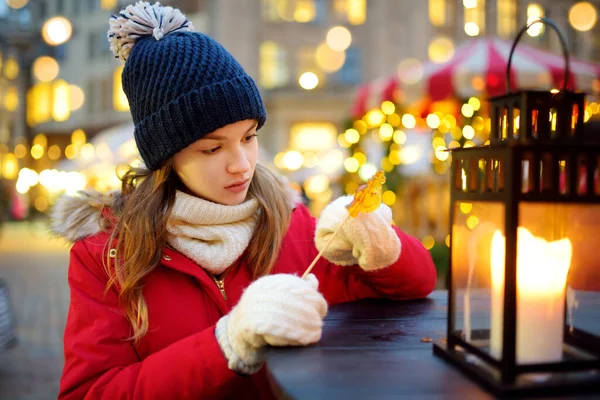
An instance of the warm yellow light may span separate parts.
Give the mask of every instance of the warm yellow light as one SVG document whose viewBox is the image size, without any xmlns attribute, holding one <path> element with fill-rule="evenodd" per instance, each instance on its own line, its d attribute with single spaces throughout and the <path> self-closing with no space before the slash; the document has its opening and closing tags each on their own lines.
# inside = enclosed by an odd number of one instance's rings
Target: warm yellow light
<svg viewBox="0 0 600 400">
<path fill-rule="evenodd" d="M 315 73 L 311 72 L 305 72 L 300 75 L 298 82 L 299 82 L 300 87 L 301 87 L 306 90 L 311 90 L 317 87 L 319 83 L 319 79 Z"/>
<path fill-rule="evenodd" d="M 465 139 L 469 140 L 473 139 L 475 135 L 475 131 L 473 127 L 469 125 L 467 125 L 463 127 L 463 129 L 462 134 Z"/>
<path fill-rule="evenodd" d="M 473 22 L 469 22 L 465 23 L 464 28 L 465 33 L 469 36 L 475 36 L 479 35 L 480 31 L 480 29 L 477 23 Z"/>
<path fill-rule="evenodd" d="M 357 172 L 360 166 L 359 162 L 356 158 L 352 157 L 349 157 L 344 160 L 344 167 L 348 172 L 353 173 Z"/>
<path fill-rule="evenodd" d="M 597 22 L 597 11 L 595 7 L 589 2 L 585 1 L 583 2 L 579 2 L 575 4 L 570 8 L 569 13 L 569 21 L 573 28 L 579 31 L 585 32 L 591 30 Z"/>
<path fill-rule="evenodd" d="M 348 142 L 344 133 L 337 135 L 337 141 L 340 147 L 344 148 L 348 148 L 351 147 L 351 143 Z"/>
<path fill-rule="evenodd" d="M 329 178 L 326 176 L 321 174 L 319 175 L 312 176 L 306 179 L 304 185 L 304 189 L 306 194 L 309 199 L 313 199 L 320 195 L 329 189 L 330 183 Z"/>
<path fill-rule="evenodd" d="M 481 103 L 479 99 L 475 97 L 470 97 L 467 104 L 471 106 L 474 111 L 476 111 L 480 109 L 481 105 Z"/>
<path fill-rule="evenodd" d="M 122 83 L 122 72 L 125 65 L 119 65 L 113 72 L 113 107 L 115 111 L 121 112 L 125 112 L 129 111 L 129 105 L 128 100 L 123 90 Z"/>
<path fill-rule="evenodd" d="M 29 0 L 6 0 L 6 5 L 11 8 L 16 9 L 20 9 L 24 7 L 28 4 Z"/>
<path fill-rule="evenodd" d="M 74 159 L 77 155 L 77 149 L 72 143 L 65 148 L 65 157 L 68 159 Z"/>
<path fill-rule="evenodd" d="M 402 162 L 400 152 L 399 150 L 391 150 L 388 157 L 389 161 L 392 165 L 398 165 Z"/>
<path fill-rule="evenodd" d="M 86 135 L 83 129 L 77 129 L 72 132 L 71 137 L 71 141 L 73 145 L 79 148 L 84 145 L 87 139 L 86 140 Z"/>
<path fill-rule="evenodd" d="M 17 61 L 14 57 L 10 57 L 5 61 L 4 66 L 4 74 L 6 78 L 10 80 L 14 80 L 18 77 L 19 71 L 19 65 Z"/>
<path fill-rule="evenodd" d="M 336 51 L 331 49 L 326 43 L 323 43 L 318 46 L 316 51 L 315 58 L 317 64 L 320 68 L 329 73 L 335 72 L 342 68 L 345 62 L 346 56 L 345 51 Z"/>
<path fill-rule="evenodd" d="M 35 78 L 40 81 L 47 82 L 54 80 L 58 76 L 60 68 L 58 62 L 54 58 L 47 56 L 42 56 L 37 58 L 34 62 L 32 67 Z"/>
<path fill-rule="evenodd" d="M 9 86 L 5 91 L 3 100 L 4 106 L 7 111 L 12 112 L 16 111 L 19 105 L 19 96 L 17 88 L 13 86 Z"/>
<path fill-rule="evenodd" d="M 294 123 L 290 130 L 290 147 L 295 150 L 302 151 L 318 151 L 327 150 L 333 148 L 336 142 L 337 128 L 333 123 L 321 122 L 302 122 L 300 123 Z"/>
<path fill-rule="evenodd" d="M 384 122 L 386 118 L 384 113 L 379 109 L 373 109 L 368 112 L 365 117 L 366 122 L 369 128 L 373 128 L 378 127 Z"/>
<path fill-rule="evenodd" d="M 463 104 L 461 108 L 461 112 L 466 118 L 470 118 L 474 115 L 474 111 L 473 107 L 469 104 Z"/>
<path fill-rule="evenodd" d="M 447 150 L 445 146 L 439 146 L 435 148 L 435 156 L 438 160 L 442 161 L 446 161 L 447 160 L 449 156 L 449 152 Z"/>
<path fill-rule="evenodd" d="M 395 113 L 387 116 L 387 122 L 394 127 L 398 127 L 401 123 L 401 120 L 399 115 Z"/>
<path fill-rule="evenodd" d="M 407 165 L 413 164 L 418 161 L 421 156 L 421 152 L 419 151 L 418 147 L 414 146 L 405 146 L 407 147 L 403 147 L 400 151 L 400 159 L 402 164 L 406 164 Z"/>
<path fill-rule="evenodd" d="M 24 158 L 27 154 L 27 147 L 23 144 L 18 144 L 15 146 L 14 153 L 15 157 L 20 158 Z"/>
<path fill-rule="evenodd" d="M 283 159 L 283 164 L 286 169 L 293 171 L 300 169 L 302 166 L 304 161 L 303 156 L 300 152 L 292 150 L 285 152 Z"/>
<path fill-rule="evenodd" d="M 103 10 L 107 10 L 109 11 L 113 9 L 117 6 L 118 2 L 118 0 L 101 0 L 101 7 Z"/>
<path fill-rule="evenodd" d="M 353 144 L 358 142 L 360 139 L 360 134 L 355 129 L 351 128 L 345 131 L 345 140 L 349 143 Z"/>
<path fill-rule="evenodd" d="M 389 101 L 383 101 L 381 105 L 381 109 L 383 113 L 389 116 L 395 112 L 395 105 L 393 102 Z"/>
<path fill-rule="evenodd" d="M 38 134 L 34 137 L 33 142 L 34 145 L 39 145 L 43 148 L 46 148 L 47 146 L 47 136 L 42 133 L 41 133 L 39 134 Z"/>
<path fill-rule="evenodd" d="M 360 134 L 363 134 L 367 132 L 368 128 L 366 122 L 361 119 L 353 122 L 353 128 L 357 130 Z"/>
<path fill-rule="evenodd" d="M 544 17 L 544 11 L 541 5 L 536 3 L 532 3 L 527 6 L 527 24 L 529 24 Z M 544 24 L 542 23 L 536 23 L 531 26 L 527 31 L 527 35 L 534 37 L 539 36 L 543 32 Z"/>
<path fill-rule="evenodd" d="M 54 161 L 59 159 L 61 155 L 61 150 L 59 146 L 55 144 L 48 148 L 48 152 L 47 153 L 49 158 Z"/>
<path fill-rule="evenodd" d="M 440 125 L 440 118 L 435 114 L 429 114 L 426 119 L 426 122 L 428 126 L 432 129 L 437 129 Z"/>
<path fill-rule="evenodd" d="M 429 45 L 428 50 L 428 54 L 431 61 L 435 63 L 442 63 L 446 62 L 451 59 L 454 54 L 455 49 L 452 40 L 446 37 L 438 37 L 433 40 Z"/>
<path fill-rule="evenodd" d="M 48 201 L 46 197 L 40 196 L 35 199 L 34 203 L 34 207 L 35 207 L 37 211 L 44 212 L 48 210 L 49 205 Z"/>
<path fill-rule="evenodd" d="M 93 158 L 94 154 L 94 148 L 92 144 L 90 143 L 85 143 L 81 148 L 80 153 L 81 157 L 85 160 L 90 160 Z"/>
<path fill-rule="evenodd" d="M 445 239 L 445 243 L 447 247 L 450 247 L 450 235 L 447 235 Z"/>
<path fill-rule="evenodd" d="M 276 167 L 280 169 L 284 169 L 285 167 L 283 160 L 285 156 L 285 154 L 284 152 L 280 152 L 276 154 L 274 158 L 274 163 Z"/>
<path fill-rule="evenodd" d="M 42 158 L 44 154 L 44 149 L 41 145 L 37 144 L 35 145 L 33 145 L 31 149 L 31 155 L 35 160 Z"/>
<path fill-rule="evenodd" d="M 75 111 L 81 108 L 83 105 L 85 101 L 85 95 L 83 91 L 79 86 L 72 84 L 68 87 L 70 87 L 70 101 L 71 111 Z"/>
<path fill-rule="evenodd" d="M 18 161 L 14 154 L 10 153 L 2 155 L 2 174 L 3 178 L 8 180 L 12 180 L 16 178 L 18 173 Z"/>
<path fill-rule="evenodd" d="M 316 16 L 316 12 L 315 5 L 313 1 L 301 0 L 297 0 L 294 12 L 294 21 L 301 23 L 306 23 L 314 20 Z"/>
<path fill-rule="evenodd" d="M 477 0 L 463 0 L 463 4 L 464 8 L 469 9 L 471 9 L 477 7 Z"/>
<path fill-rule="evenodd" d="M 389 141 L 392 137 L 394 133 L 394 128 L 389 124 L 385 123 L 383 124 L 382 124 L 379 130 L 379 136 L 381 140 L 385 141 Z"/>
<path fill-rule="evenodd" d="M 328 32 L 326 36 L 326 43 L 329 48 L 337 52 L 342 52 L 346 50 L 351 44 L 352 40 L 352 36 L 349 30 L 342 26 L 336 26 L 331 28 Z"/>
<path fill-rule="evenodd" d="M 396 195 L 393 191 L 389 190 L 386 190 L 386 191 L 382 193 L 382 199 L 383 203 L 389 206 L 392 206 L 396 201 Z"/>
<path fill-rule="evenodd" d="M 389 157 L 383 157 L 380 162 L 380 165 L 382 169 L 386 172 L 390 172 L 394 170 L 395 166 L 390 160 Z"/>
<path fill-rule="evenodd" d="M 472 203 L 462 202 L 461 202 L 459 207 L 461 212 L 464 214 L 468 214 L 472 211 L 473 207 Z"/>
<path fill-rule="evenodd" d="M 443 148 L 445 145 L 445 141 L 443 137 L 434 137 L 432 140 L 432 148 L 435 149 L 438 147 L 442 146 Z"/>
<path fill-rule="evenodd" d="M 70 103 L 70 88 L 68 83 L 64 80 L 56 80 L 52 85 L 52 95 L 53 93 L 52 102 L 52 119 L 59 122 L 63 122 L 69 119 L 70 115 L 71 108 Z"/>
<path fill-rule="evenodd" d="M 428 235 L 423 238 L 422 241 L 423 246 L 428 250 L 429 250 L 434 247 L 435 242 L 433 238 L 433 237 Z"/>
<path fill-rule="evenodd" d="M 353 154 L 353 158 L 354 158 L 358 161 L 359 165 L 362 165 L 366 163 L 367 162 L 367 158 L 365 154 L 361 152 L 356 152 Z"/>
<path fill-rule="evenodd" d="M 63 17 L 57 16 L 51 18 L 45 22 L 42 28 L 42 36 L 45 42 L 50 45 L 55 46 L 60 45 L 64 43 L 70 39 L 72 32 L 72 26 L 70 21 Z"/>
<path fill-rule="evenodd" d="M 405 132 L 404 132 L 401 130 L 396 130 L 393 135 L 393 140 L 396 144 L 400 144 L 400 145 L 405 143 L 407 139 Z"/>
<path fill-rule="evenodd" d="M 409 114 L 404 114 L 402 117 L 402 123 L 404 127 L 408 129 L 412 129 L 415 128 L 416 124 L 416 119 L 413 115 Z"/>
<path fill-rule="evenodd" d="M 364 23 L 366 19 L 366 0 L 347 0 L 346 6 L 347 10 L 348 22 L 353 25 L 360 25 Z"/>
<path fill-rule="evenodd" d="M 478 225 L 479 225 L 479 218 L 474 215 L 472 215 L 467 218 L 466 224 L 469 229 L 472 230 Z"/>
<path fill-rule="evenodd" d="M 370 163 L 366 163 L 359 167 L 358 173 L 359 177 L 365 182 L 371 178 L 377 171 L 378 170 L 376 166 Z"/>
</svg>

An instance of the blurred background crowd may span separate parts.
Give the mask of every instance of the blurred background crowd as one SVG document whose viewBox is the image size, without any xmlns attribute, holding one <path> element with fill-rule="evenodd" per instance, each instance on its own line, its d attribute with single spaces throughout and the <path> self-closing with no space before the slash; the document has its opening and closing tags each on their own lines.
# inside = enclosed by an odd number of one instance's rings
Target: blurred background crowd
<svg viewBox="0 0 600 400">
<path fill-rule="evenodd" d="M 449 230 L 448 170 L 451 157 L 448 149 L 486 144 L 490 127 L 486 98 L 506 92 L 506 71 L 512 40 L 525 24 L 542 16 L 552 19 L 565 35 L 572 59 L 568 87 L 588 92 L 585 121 L 596 119 L 600 111 L 600 28 L 597 17 L 600 1 L 544 0 L 172 0 L 163 3 L 181 9 L 198 30 L 213 36 L 233 54 L 261 87 L 268 111 L 268 120 L 260 135 L 260 161 L 287 176 L 300 191 L 314 216 L 334 197 L 353 192 L 379 168 L 388 176 L 382 200 L 393 209 L 394 222 L 408 233 L 418 237 L 432 253 L 442 279 L 447 266 Z M 128 104 L 121 85 L 122 62 L 112 57 L 106 38 L 109 17 L 134 0 L 0 0 L 0 220 L 6 221 L 1 252 L 28 239 L 19 237 L 20 225 L 44 220 L 57 196 L 89 187 L 104 191 L 120 188 L 119 176 L 130 166 L 139 166 Z M 563 86 L 564 66 L 559 37 L 541 24 L 531 25 L 515 50 L 509 78 L 512 87 L 557 90 Z M 478 218 L 465 202 L 461 207 L 469 230 L 478 225 Z M 63 325 L 62 313 L 53 317 Z M 69 300 L 59 295 L 61 306 Z"/>
</svg>

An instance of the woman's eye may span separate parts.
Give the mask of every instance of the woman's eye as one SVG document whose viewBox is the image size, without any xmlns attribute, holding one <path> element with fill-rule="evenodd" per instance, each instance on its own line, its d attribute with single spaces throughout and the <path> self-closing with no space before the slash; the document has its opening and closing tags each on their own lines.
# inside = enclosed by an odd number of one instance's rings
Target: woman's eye
<svg viewBox="0 0 600 400">
<path fill-rule="evenodd" d="M 250 135 L 249 135 L 245 137 L 245 140 L 248 142 L 253 141 L 251 140 L 257 137 L 257 134 L 255 133 Z"/>
<path fill-rule="evenodd" d="M 220 148 L 221 147 L 217 147 L 210 149 L 206 150 L 202 150 L 201 152 L 208 155 L 215 154 Z"/>
</svg>

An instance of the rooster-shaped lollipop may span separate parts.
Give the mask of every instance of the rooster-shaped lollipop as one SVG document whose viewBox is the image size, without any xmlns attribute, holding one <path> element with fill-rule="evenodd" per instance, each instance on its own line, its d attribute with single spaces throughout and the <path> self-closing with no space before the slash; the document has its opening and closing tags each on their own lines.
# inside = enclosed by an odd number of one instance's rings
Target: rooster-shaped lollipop
<svg viewBox="0 0 600 400">
<path fill-rule="evenodd" d="M 327 243 L 315 258 L 304 273 L 303 278 L 308 275 L 316 263 L 329 246 L 344 224 L 350 217 L 354 218 L 360 213 L 369 213 L 375 211 L 380 206 L 382 199 L 381 191 L 383 183 L 385 183 L 386 179 L 383 171 L 380 170 L 370 178 L 366 184 L 360 186 L 354 195 L 352 202 L 345 207 L 348 209 L 348 214 L 332 235 Z"/>
</svg>

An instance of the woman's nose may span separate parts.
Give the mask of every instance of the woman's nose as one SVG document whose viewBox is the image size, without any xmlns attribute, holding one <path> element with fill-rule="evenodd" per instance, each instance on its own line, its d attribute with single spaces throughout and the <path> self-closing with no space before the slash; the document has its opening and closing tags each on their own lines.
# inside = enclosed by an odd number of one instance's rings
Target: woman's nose
<svg viewBox="0 0 600 400">
<path fill-rule="evenodd" d="M 245 151 L 239 149 L 234 151 L 231 157 L 231 159 L 228 165 L 228 172 L 233 174 L 234 173 L 245 173 L 251 168 L 251 164 Z"/>
</svg>

